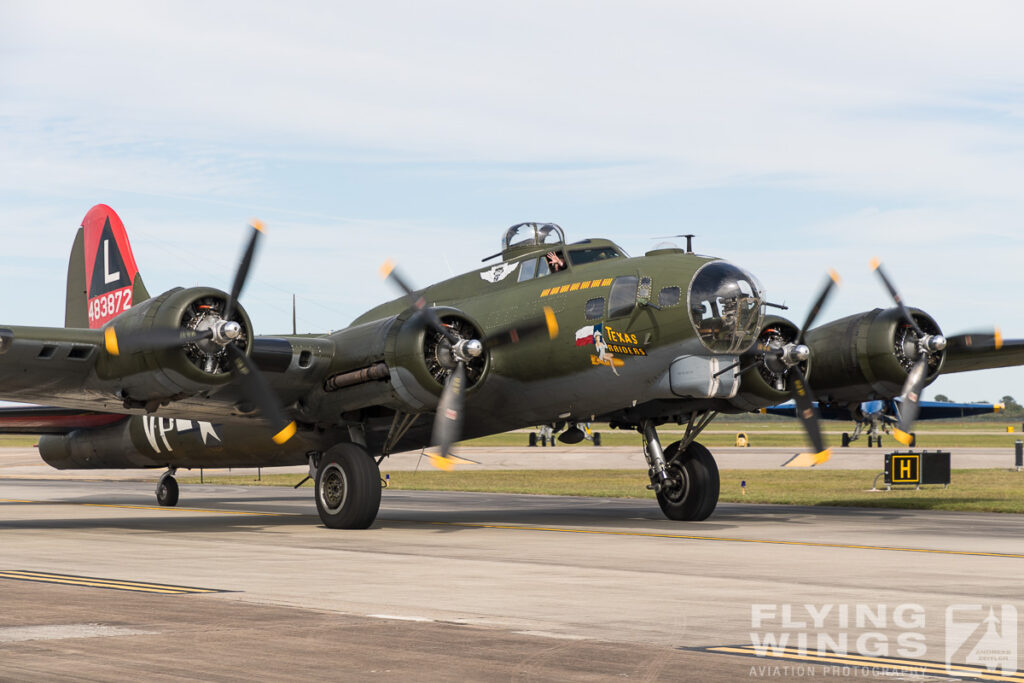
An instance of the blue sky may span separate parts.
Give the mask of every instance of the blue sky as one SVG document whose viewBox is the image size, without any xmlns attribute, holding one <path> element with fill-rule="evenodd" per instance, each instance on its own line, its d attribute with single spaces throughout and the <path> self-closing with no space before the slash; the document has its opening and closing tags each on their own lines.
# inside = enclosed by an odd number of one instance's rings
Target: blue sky
<svg viewBox="0 0 1024 683">
<path fill-rule="evenodd" d="M 67 252 L 83 214 L 96 202 L 110 203 L 122 216 L 150 291 L 194 283 L 228 287 L 249 216 L 260 216 L 271 229 L 243 300 L 261 333 L 289 330 L 291 293 L 298 295 L 300 331 L 335 330 L 392 293 L 375 275 L 380 262 L 392 257 L 421 285 L 473 267 L 496 249 L 505 226 L 525 220 L 558 221 L 571 239 L 606 236 L 639 255 L 667 233 L 694 232 L 698 251 L 727 258 L 757 274 L 773 301 L 785 301 L 799 322 L 830 266 L 845 278 L 824 314 L 828 319 L 890 303 L 867 264 L 881 257 L 909 303 L 932 313 L 947 334 L 1000 325 L 1007 336 L 1024 338 L 1024 196 L 1024 6 L 1014 2 L 952 3 L 561 2 L 195 3 L 39 3 L 8 0 L 0 5 L 0 274 L 5 320 L 12 324 L 61 325 Z M 928 390 L 962 400 L 1024 399 L 1024 369 L 944 377 Z"/>
</svg>

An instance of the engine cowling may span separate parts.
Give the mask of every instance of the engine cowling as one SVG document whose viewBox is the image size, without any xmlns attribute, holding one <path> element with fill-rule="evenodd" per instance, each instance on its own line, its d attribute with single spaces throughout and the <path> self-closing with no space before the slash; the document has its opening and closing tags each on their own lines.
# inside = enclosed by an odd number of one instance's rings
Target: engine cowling
<svg viewBox="0 0 1024 683">
<path fill-rule="evenodd" d="M 911 368 L 918 359 L 917 336 L 898 308 L 878 309 L 836 320 L 808 331 L 804 341 L 811 350 L 813 365 L 808 380 L 818 400 L 824 402 L 859 402 L 899 395 Z M 925 334 L 942 334 L 938 324 L 926 312 L 911 308 L 910 313 Z M 937 351 L 929 357 L 925 383 L 933 381 L 941 371 L 945 356 L 945 351 Z"/>
<path fill-rule="evenodd" d="M 740 387 L 736 396 L 731 400 L 732 404 L 744 411 L 753 411 L 790 400 L 791 397 L 785 386 L 784 367 L 763 359 L 764 349 L 777 349 L 788 343 L 794 342 L 799 332 L 798 326 L 783 317 L 770 315 L 765 317 L 756 342 L 749 351 L 741 356 L 741 368 L 747 368 L 751 365 L 757 365 L 754 369 L 747 370 L 740 378 Z M 805 361 L 800 365 L 806 374 L 809 370 L 810 361 Z"/>
<path fill-rule="evenodd" d="M 211 394 L 231 382 L 228 353 L 224 347 L 211 340 L 201 340 L 173 348 L 108 356 L 97 367 L 97 371 L 103 378 L 118 378 L 122 383 L 122 395 L 127 405 L 143 404 L 156 400 L 175 400 L 204 392 Z M 221 321 L 228 295 L 221 290 L 205 287 L 177 288 L 143 302 L 115 318 L 111 323 L 121 336 L 152 329 L 176 329 L 202 331 Z M 251 353 L 253 341 L 251 320 L 243 308 L 237 302 L 230 317 L 241 326 L 241 334 L 233 341 L 247 356 Z"/>
<path fill-rule="evenodd" d="M 447 379 L 456 364 L 449 341 L 444 335 L 428 326 L 421 315 L 414 314 L 398 327 L 393 343 L 389 348 L 387 364 L 413 382 L 403 381 L 402 383 L 415 399 L 429 406 L 435 405 Z M 438 307 L 433 309 L 441 322 L 462 339 L 480 339 L 482 335 L 480 325 L 461 310 L 447 307 Z M 466 363 L 466 382 L 469 392 L 484 379 L 489 369 L 488 353 L 484 354 Z"/>
</svg>

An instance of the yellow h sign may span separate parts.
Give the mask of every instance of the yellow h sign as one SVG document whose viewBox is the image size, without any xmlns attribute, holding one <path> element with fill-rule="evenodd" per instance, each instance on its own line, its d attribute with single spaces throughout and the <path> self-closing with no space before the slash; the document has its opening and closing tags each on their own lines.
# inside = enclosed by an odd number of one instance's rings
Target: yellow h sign
<svg viewBox="0 0 1024 683">
<path fill-rule="evenodd" d="M 914 484 L 919 483 L 920 475 L 920 454 L 902 454 L 892 456 L 892 482 L 897 483 Z"/>
</svg>

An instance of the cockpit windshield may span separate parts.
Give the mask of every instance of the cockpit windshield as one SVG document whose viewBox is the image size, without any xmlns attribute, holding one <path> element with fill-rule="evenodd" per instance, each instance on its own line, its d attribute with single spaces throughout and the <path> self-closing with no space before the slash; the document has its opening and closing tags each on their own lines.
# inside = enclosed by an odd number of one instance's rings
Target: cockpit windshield
<svg viewBox="0 0 1024 683">
<path fill-rule="evenodd" d="M 520 223 L 509 228 L 505 234 L 502 244 L 502 251 L 512 247 L 527 246 L 564 243 L 564 233 L 558 225 L 551 223 Z"/>
<path fill-rule="evenodd" d="M 699 338 L 706 348 L 716 353 L 742 353 L 753 344 L 760 329 L 764 314 L 764 296 L 762 288 L 754 276 L 733 265 L 723 261 L 714 261 L 703 266 L 696 274 L 691 282 L 688 294 L 688 304 L 692 322 Z"/>
</svg>

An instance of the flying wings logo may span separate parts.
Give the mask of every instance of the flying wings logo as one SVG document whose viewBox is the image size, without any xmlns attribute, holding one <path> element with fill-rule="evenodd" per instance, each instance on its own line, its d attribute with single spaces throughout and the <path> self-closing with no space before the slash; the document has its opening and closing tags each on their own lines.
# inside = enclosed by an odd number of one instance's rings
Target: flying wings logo
<svg viewBox="0 0 1024 683">
<path fill-rule="evenodd" d="M 98 328 L 132 306 L 132 289 L 137 270 L 123 225 L 113 212 L 100 205 L 88 214 L 84 222 L 88 316 L 90 328 Z"/>
</svg>

